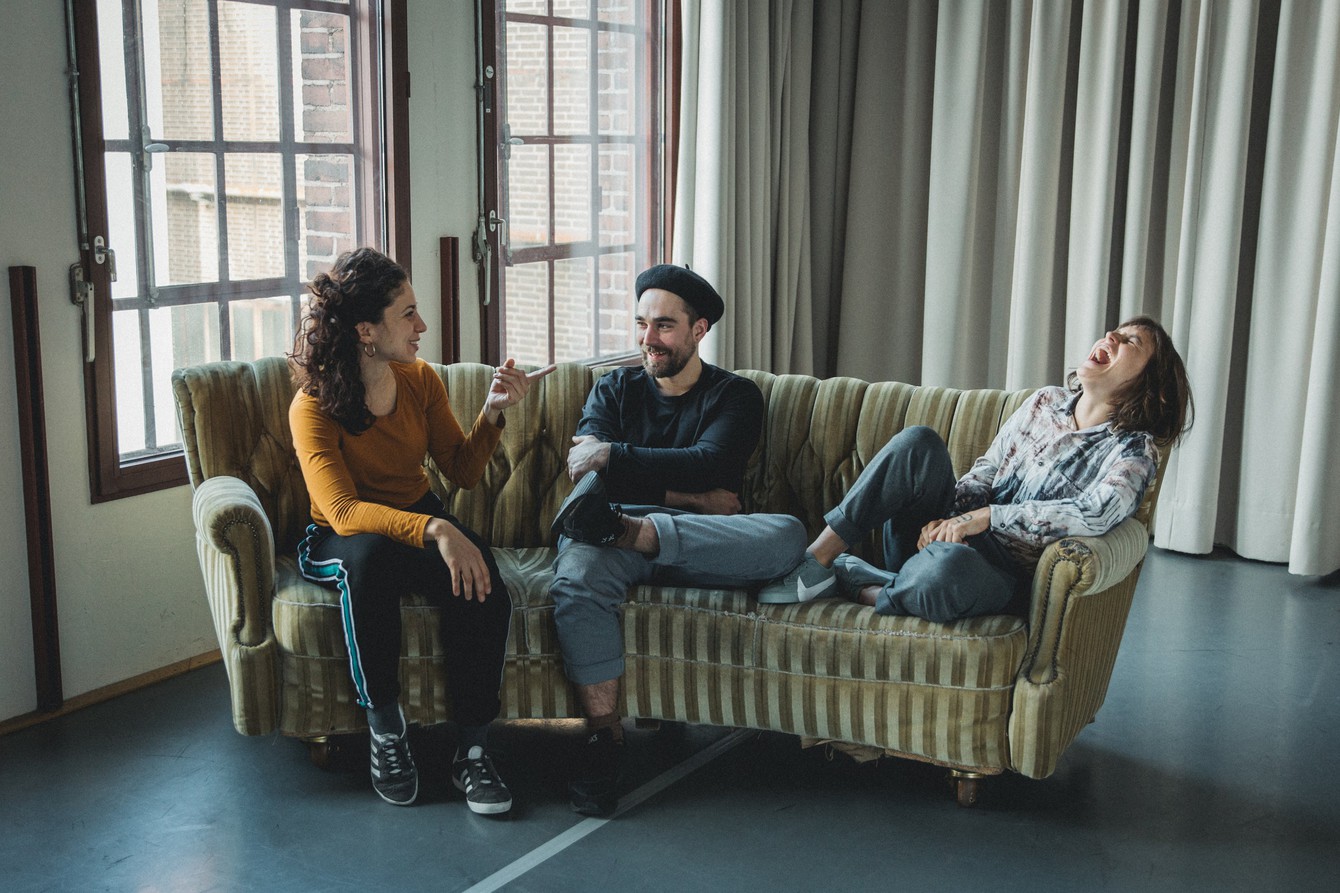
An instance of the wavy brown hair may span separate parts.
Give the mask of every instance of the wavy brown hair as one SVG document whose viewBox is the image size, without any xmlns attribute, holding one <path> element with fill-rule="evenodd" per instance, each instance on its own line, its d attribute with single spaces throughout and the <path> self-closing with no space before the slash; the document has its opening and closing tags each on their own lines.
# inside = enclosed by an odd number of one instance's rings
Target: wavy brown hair
<svg viewBox="0 0 1340 893">
<path fill-rule="evenodd" d="M 311 298 L 297 329 L 293 352 L 289 356 L 299 388 L 317 400 L 319 408 L 353 434 L 360 434 L 373 424 L 374 417 L 367 407 L 365 390 L 360 371 L 360 336 L 357 326 L 364 322 L 381 323 L 385 311 L 408 279 L 406 270 L 389 257 L 372 248 L 360 248 L 338 256 L 330 272 L 318 274 L 309 286 Z"/>
<path fill-rule="evenodd" d="M 1118 396 L 1116 406 L 1109 419 L 1114 430 L 1147 431 L 1161 449 L 1176 445 L 1191 428 L 1194 420 L 1194 403 L 1185 366 L 1170 337 L 1160 324 L 1151 317 L 1140 315 L 1122 322 L 1117 328 L 1137 327 L 1148 333 L 1153 341 L 1153 350 L 1143 372 Z M 1083 391 L 1076 372 L 1072 370 L 1067 377 L 1067 387 L 1074 392 Z"/>
</svg>

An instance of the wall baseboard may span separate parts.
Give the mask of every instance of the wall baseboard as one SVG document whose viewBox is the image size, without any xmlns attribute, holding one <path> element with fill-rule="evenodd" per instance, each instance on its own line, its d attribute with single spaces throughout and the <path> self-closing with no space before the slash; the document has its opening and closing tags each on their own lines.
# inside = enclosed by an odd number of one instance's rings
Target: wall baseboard
<svg viewBox="0 0 1340 893">
<path fill-rule="evenodd" d="M 220 649 L 213 650 L 91 691 L 68 699 L 56 710 L 45 712 L 36 711 L 0 721 L 0 737 L 72 713 L 76 711 L 152 685 L 202 667 L 221 661 Z"/>
</svg>

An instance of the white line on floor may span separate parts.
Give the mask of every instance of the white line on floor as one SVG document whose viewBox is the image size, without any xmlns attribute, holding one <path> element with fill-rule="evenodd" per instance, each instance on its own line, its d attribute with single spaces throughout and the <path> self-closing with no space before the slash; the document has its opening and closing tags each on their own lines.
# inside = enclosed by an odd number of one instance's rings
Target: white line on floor
<svg viewBox="0 0 1340 893">
<path fill-rule="evenodd" d="M 618 808 L 611 816 L 603 818 L 588 818 L 467 889 L 464 893 L 491 893 L 574 844 L 594 831 L 710 762 L 756 733 L 746 729 L 740 729 L 722 738 L 623 797 Z"/>
</svg>

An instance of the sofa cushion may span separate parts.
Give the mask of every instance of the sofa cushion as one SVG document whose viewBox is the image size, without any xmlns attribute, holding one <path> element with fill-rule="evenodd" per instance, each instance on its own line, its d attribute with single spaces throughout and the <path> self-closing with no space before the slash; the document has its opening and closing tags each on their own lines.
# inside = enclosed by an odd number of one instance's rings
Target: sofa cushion
<svg viewBox="0 0 1340 893">
<path fill-rule="evenodd" d="M 296 558 L 292 556 L 276 556 L 276 589 L 272 609 L 273 628 L 277 642 L 284 653 L 305 657 L 337 657 L 347 664 L 348 654 L 341 616 L 340 596 L 337 589 L 316 584 L 304 579 L 298 571 Z M 411 595 L 401 603 L 402 654 L 406 659 L 426 658 L 437 659 L 443 653 L 438 612 L 423 596 Z M 505 652 L 510 656 L 522 653 L 522 629 L 518 626 L 514 607 L 514 618 Z"/>
<path fill-rule="evenodd" d="M 751 665 L 793 674 L 978 689 L 1007 689 L 1012 687 L 1026 648 L 1027 631 L 1024 619 L 1008 615 L 976 617 L 950 623 L 937 623 L 913 617 L 884 616 L 852 602 L 832 598 L 801 605 L 759 605 L 757 646 Z"/>
</svg>

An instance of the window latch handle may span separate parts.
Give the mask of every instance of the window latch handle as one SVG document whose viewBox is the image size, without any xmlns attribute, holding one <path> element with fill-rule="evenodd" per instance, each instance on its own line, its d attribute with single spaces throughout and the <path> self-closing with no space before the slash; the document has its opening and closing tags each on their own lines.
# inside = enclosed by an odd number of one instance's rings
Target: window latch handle
<svg viewBox="0 0 1340 893">
<path fill-rule="evenodd" d="M 505 261 L 510 265 L 510 232 L 507 220 L 498 216 L 495 210 L 490 210 L 488 226 L 490 232 L 499 232 L 499 245 Z"/>
<path fill-rule="evenodd" d="M 101 264 L 107 263 L 108 268 L 109 280 L 113 282 L 117 281 L 115 250 L 108 247 L 102 236 L 98 236 L 94 239 L 93 248 L 93 256 L 96 263 Z"/>
</svg>

